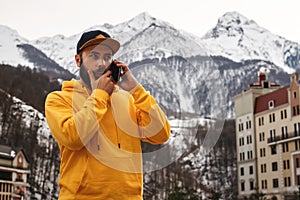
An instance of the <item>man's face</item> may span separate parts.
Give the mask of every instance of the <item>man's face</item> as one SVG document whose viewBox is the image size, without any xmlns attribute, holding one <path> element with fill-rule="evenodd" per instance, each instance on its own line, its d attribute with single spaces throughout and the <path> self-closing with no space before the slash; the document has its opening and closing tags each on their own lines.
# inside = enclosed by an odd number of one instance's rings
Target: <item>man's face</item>
<svg viewBox="0 0 300 200">
<path fill-rule="evenodd" d="M 93 73 L 95 77 L 95 79 L 98 79 L 110 65 L 112 61 L 112 50 L 108 47 L 104 45 L 96 45 L 85 48 L 82 53 L 82 58 L 80 69 L 80 77 L 85 83 L 89 88 L 90 86 L 90 79 L 87 70 L 91 70 Z"/>
</svg>

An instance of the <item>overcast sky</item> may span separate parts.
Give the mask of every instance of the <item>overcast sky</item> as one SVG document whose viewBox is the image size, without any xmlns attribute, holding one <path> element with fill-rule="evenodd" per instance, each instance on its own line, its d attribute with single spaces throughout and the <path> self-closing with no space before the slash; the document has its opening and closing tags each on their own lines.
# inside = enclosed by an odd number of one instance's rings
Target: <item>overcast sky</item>
<svg viewBox="0 0 300 200">
<path fill-rule="evenodd" d="M 186 0 L 182 1 L 172 0 L 89 0 L 82 1 L 74 0 L 0 0 L 0 24 L 8 26 L 18 31 L 20 35 L 30 40 L 45 36 L 52 36 L 58 34 L 62 34 L 68 36 L 79 33 L 88 28 L 95 25 L 101 25 L 105 23 L 109 23 L 115 25 L 130 19 L 142 12 L 147 12 L 152 16 L 170 23 L 177 29 L 181 29 L 199 36 L 203 36 L 207 31 L 216 25 L 218 18 L 228 11 L 236 11 L 248 18 L 253 20 L 261 26 L 276 34 L 296 42 L 300 43 L 300 0 Z"/>
</svg>

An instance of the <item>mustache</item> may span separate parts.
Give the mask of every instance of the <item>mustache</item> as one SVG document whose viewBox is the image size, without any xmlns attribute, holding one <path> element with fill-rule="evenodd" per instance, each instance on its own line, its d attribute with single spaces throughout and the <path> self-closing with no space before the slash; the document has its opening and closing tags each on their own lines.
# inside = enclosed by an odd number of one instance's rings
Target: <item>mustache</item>
<svg viewBox="0 0 300 200">
<path fill-rule="evenodd" d="M 98 68 L 97 70 L 93 71 L 91 71 L 95 74 L 93 75 L 98 74 L 102 74 L 106 72 L 108 70 L 103 68 Z"/>
<path fill-rule="evenodd" d="M 89 75 L 86 68 L 84 64 L 82 62 L 79 72 L 79 74 L 82 79 L 85 83 L 87 87 L 91 90 L 91 84 Z M 99 68 L 96 70 L 92 71 L 95 78 L 96 79 L 97 79 L 102 75 L 109 69 L 107 68 Z"/>
</svg>

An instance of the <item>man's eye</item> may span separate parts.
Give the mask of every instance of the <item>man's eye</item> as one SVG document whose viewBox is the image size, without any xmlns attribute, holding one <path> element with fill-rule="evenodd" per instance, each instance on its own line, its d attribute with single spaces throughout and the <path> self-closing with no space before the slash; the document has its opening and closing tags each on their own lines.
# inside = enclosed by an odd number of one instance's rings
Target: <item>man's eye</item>
<svg viewBox="0 0 300 200">
<path fill-rule="evenodd" d="M 97 60 L 99 57 L 97 54 L 92 54 L 92 57 Z"/>
<path fill-rule="evenodd" d="M 106 61 L 111 61 L 112 57 L 110 56 L 105 56 L 104 59 Z"/>
</svg>

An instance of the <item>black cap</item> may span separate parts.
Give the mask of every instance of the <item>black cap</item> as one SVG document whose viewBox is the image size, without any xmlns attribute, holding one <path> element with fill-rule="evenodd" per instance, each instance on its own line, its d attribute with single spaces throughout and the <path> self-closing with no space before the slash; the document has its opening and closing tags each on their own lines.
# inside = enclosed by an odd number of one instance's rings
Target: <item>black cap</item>
<svg viewBox="0 0 300 200">
<path fill-rule="evenodd" d="M 120 43 L 117 41 L 111 38 L 110 35 L 103 31 L 99 30 L 94 30 L 92 31 L 84 32 L 78 42 L 76 50 L 77 54 L 82 50 L 87 47 L 89 46 L 101 44 L 105 45 L 111 48 L 114 54 L 118 51 L 120 47 Z"/>
</svg>

